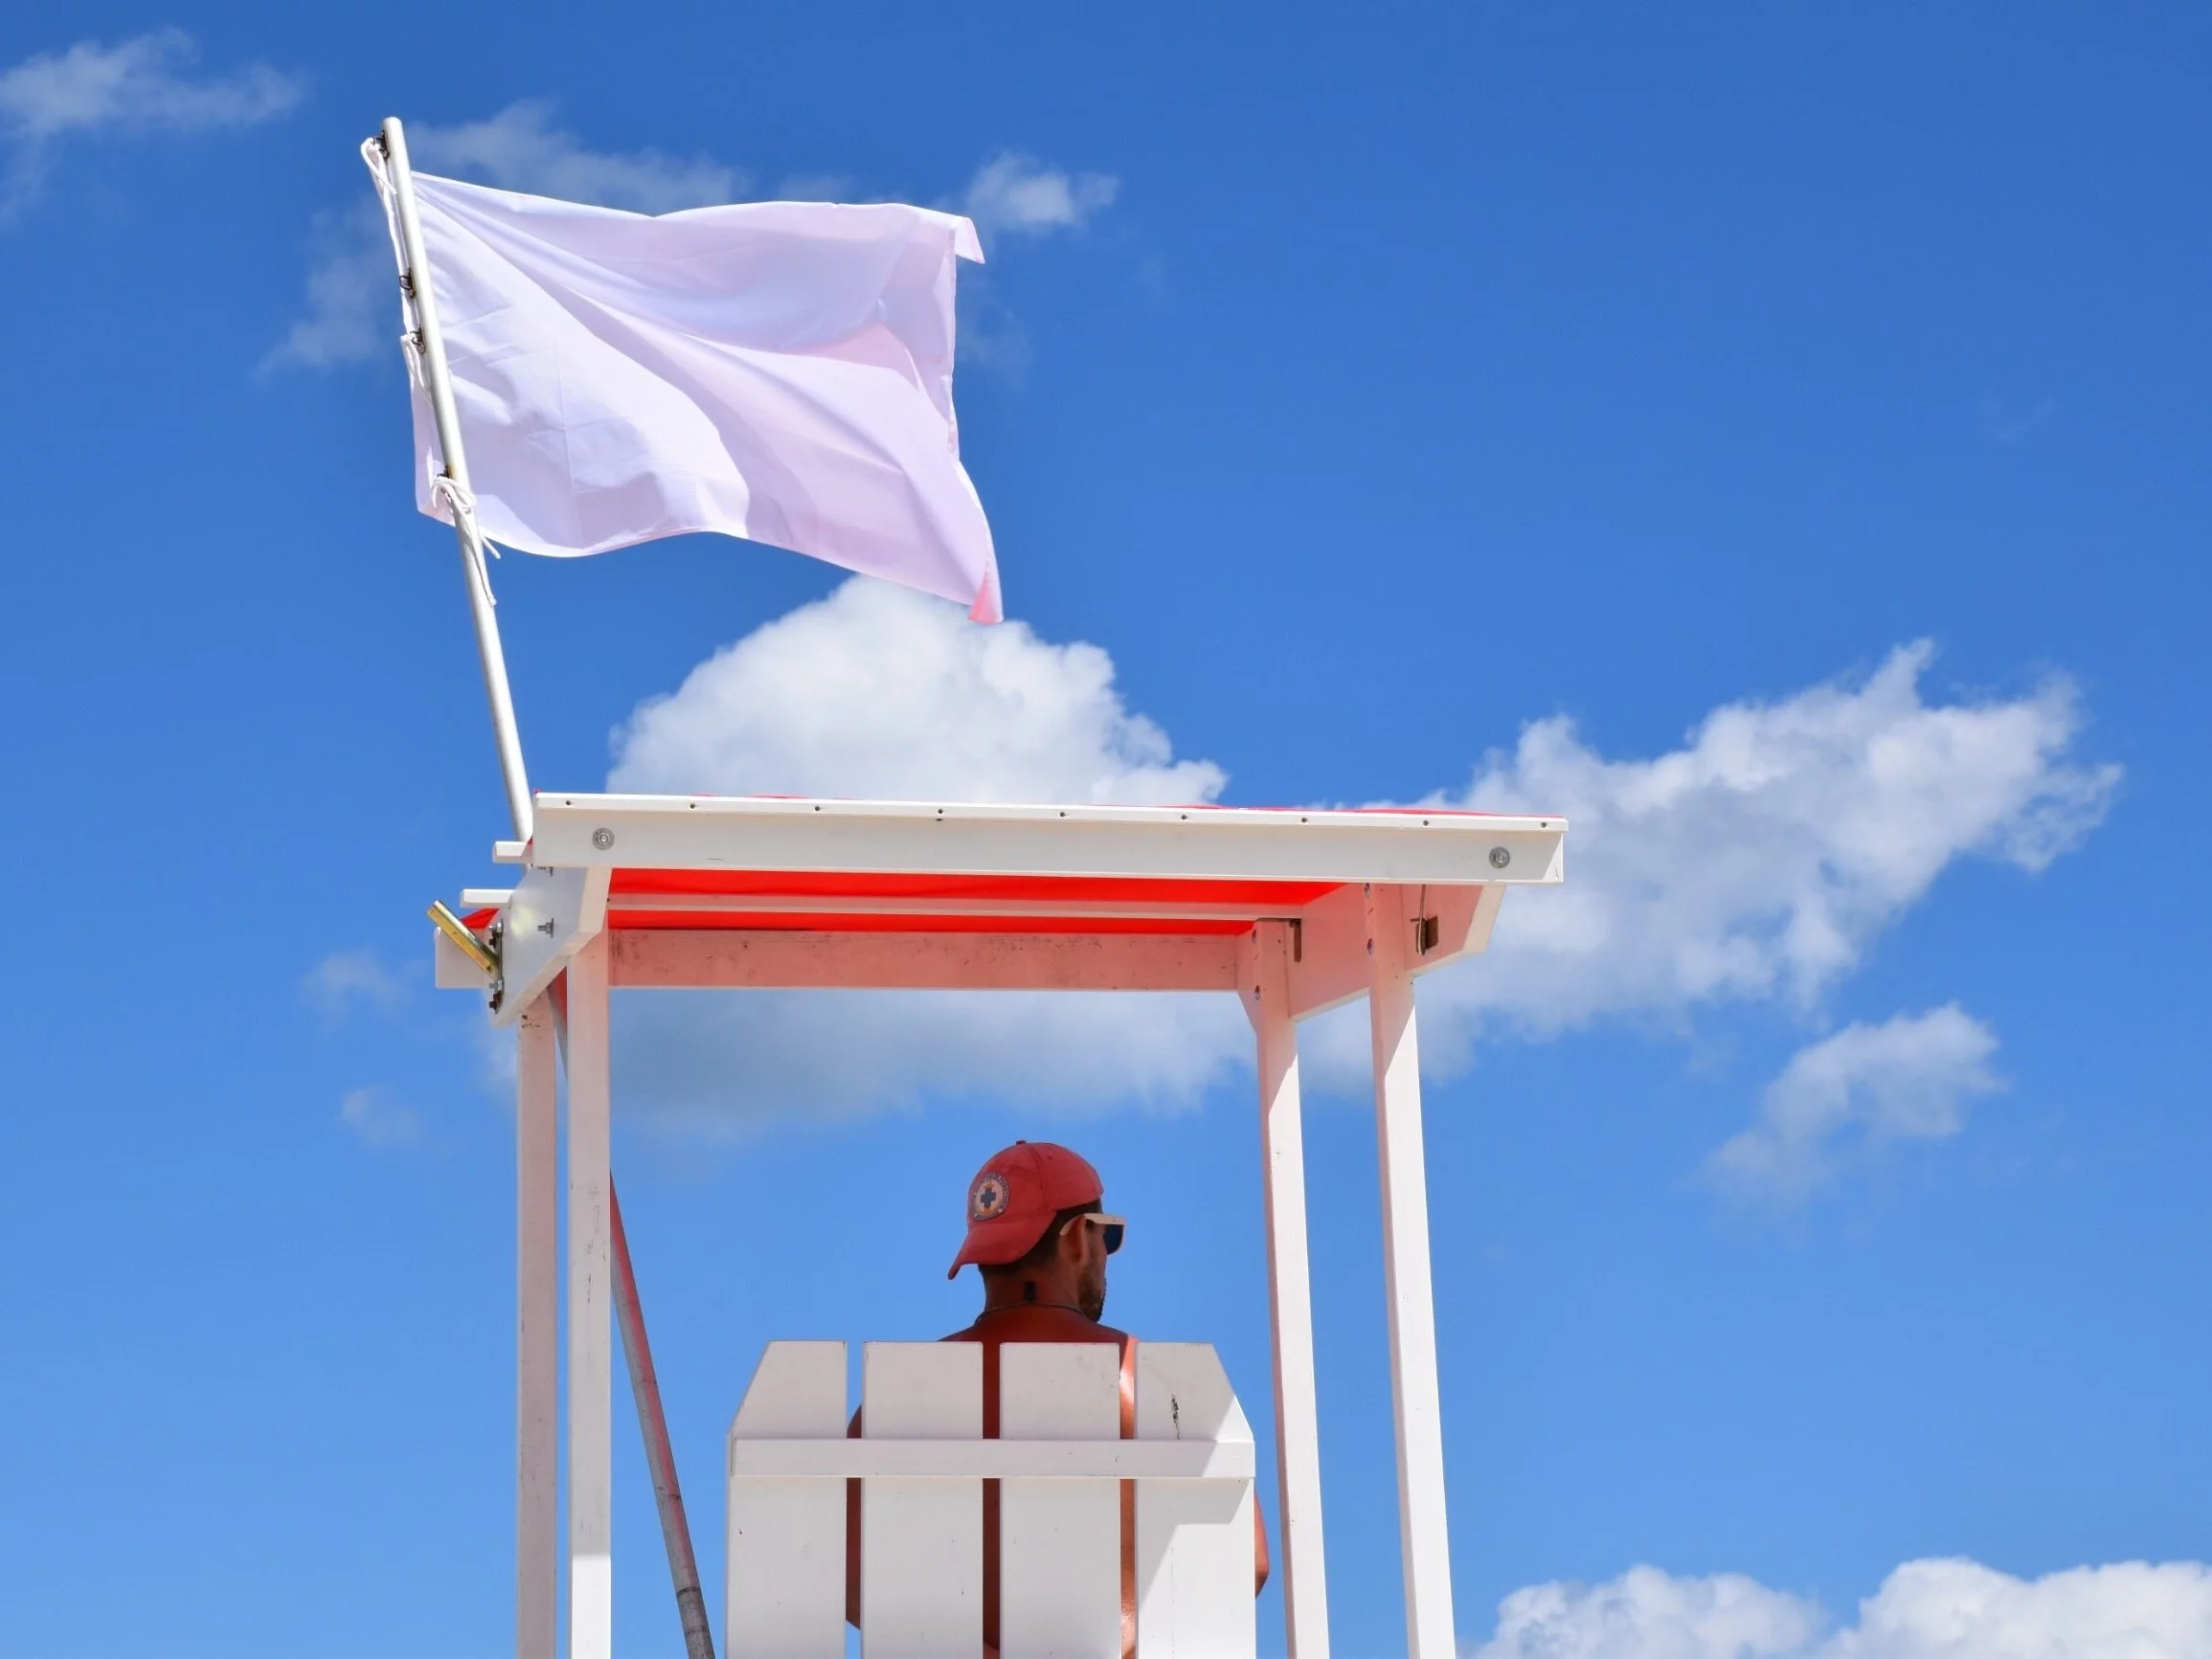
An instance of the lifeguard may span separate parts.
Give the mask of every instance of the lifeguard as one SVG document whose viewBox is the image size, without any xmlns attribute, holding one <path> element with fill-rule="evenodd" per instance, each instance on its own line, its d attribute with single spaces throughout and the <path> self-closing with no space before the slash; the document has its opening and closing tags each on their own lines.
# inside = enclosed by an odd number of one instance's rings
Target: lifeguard
<svg viewBox="0 0 2212 1659">
<path fill-rule="evenodd" d="M 1100 1322 L 1106 1300 L 1107 1259 L 1120 1249 L 1128 1223 L 1103 1210 L 1104 1185 L 1093 1164 L 1064 1146 L 1024 1140 L 988 1158 L 967 1188 L 967 1232 L 947 1277 L 973 1263 L 983 1280 L 984 1305 L 974 1323 L 943 1339 L 982 1345 L 982 1434 L 988 1440 L 1000 1434 L 1000 1349 L 1005 1343 L 1114 1343 L 1119 1355 L 1121 1437 L 1136 1436 L 1136 1337 Z M 999 1482 L 982 1482 L 982 1625 L 986 1656 L 996 1659 L 1000 1621 Z M 1123 1655 L 1136 1651 L 1136 1484 L 1121 1482 L 1120 1573 Z M 861 1482 L 847 1484 L 847 1621 L 860 1625 Z M 1271 1570 L 1264 1522 L 1254 1503 L 1254 1595 L 1264 1588 Z M 862 1418 L 855 1412 L 850 1432 L 859 1435 Z"/>
</svg>

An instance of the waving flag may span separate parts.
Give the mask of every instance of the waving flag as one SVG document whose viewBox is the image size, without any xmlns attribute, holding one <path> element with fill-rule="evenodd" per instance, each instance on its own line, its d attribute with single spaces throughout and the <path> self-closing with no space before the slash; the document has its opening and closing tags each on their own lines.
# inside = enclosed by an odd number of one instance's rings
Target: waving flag
<svg viewBox="0 0 2212 1659">
<path fill-rule="evenodd" d="M 956 258 L 982 259 L 974 226 L 960 216 L 902 205 L 741 204 L 651 216 L 535 197 L 416 173 L 413 181 L 481 531 L 494 542 L 541 555 L 580 556 L 682 532 L 711 530 L 774 545 L 965 603 L 980 620 L 1000 619 L 1000 595 L 989 526 L 959 459 L 952 394 Z M 435 424 L 418 373 L 414 394 L 418 502 L 424 512 L 451 523 Z"/>
</svg>

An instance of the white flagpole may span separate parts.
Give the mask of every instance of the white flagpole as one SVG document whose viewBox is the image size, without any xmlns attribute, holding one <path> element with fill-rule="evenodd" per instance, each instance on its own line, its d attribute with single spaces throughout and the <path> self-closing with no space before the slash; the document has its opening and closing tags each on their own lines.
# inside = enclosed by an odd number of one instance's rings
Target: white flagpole
<svg viewBox="0 0 2212 1659">
<path fill-rule="evenodd" d="M 400 282 L 415 318 L 417 352 L 436 423 L 462 558 L 504 781 L 518 841 L 528 842 L 532 837 L 533 810 L 492 597 L 483 540 L 476 525 L 463 439 L 447 368 L 429 267 L 419 225 L 404 135 L 398 117 L 384 121 L 379 141 L 385 158 L 405 264 Z"/>
</svg>

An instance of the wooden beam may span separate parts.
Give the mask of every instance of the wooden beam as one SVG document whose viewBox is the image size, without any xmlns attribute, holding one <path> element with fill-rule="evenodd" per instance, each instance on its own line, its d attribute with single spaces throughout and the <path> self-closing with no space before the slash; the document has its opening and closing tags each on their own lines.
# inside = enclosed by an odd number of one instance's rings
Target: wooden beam
<svg viewBox="0 0 2212 1659">
<path fill-rule="evenodd" d="M 1281 1513 L 1279 1556 L 1290 1659 L 1327 1659 L 1329 1646 L 1300 1091 L 1296 1023 L 1290 1001 L 1291 930 L 1283 923 L 1261 923 L 1249 946 L 1241 993 L 1256 1035 L 1264 1203 L 1272 1336 L 1276 1461 Z"/>
<path fill-rule="evenodd" d="M 648 930 L 613 934 L 612 983 L 621 988 L 924 988 L 1085 990 L 1233 990 L 1242 940 L 1236 936 L 1121 935 L 1007 935 L 954 933 L 848 933 L 790 930 Z"/>
<path fill-rule="evenodd" d="M 1560 881 L 1566 820 L 1554 817 L 1501 816 L 1419 808 L 1354 811 L 1122 806 L 1053 806 L 540 793 L 530 859 L 539 869 L 610 865 L 637 869 L 752 869 L 1172 877 L 1205 879 L 1551 884 Z"/>
<path fill-rule="evenodd" d="M 567 970 L 569 1090 L 568 1181 L 568 1375 L 570 1659 L 611 1659 L 612 1267 L 609 1201 L 610 1108 L 608 941 L 602 932 L 577 950 Z"/>
<path fill-rule="evenodd" d="M 1413 976 L 1414 923 L 1420 908 L 1417 893 L 1378 884 L 1366 895 L 1367 929 L 1371 952 L 1370 1016 L 1384 1230 L 1387 1302 L 1397 1452 L 1408 1648 L 1411 1659 L 1456 1659 Z"/>
<path fill-rule="evenodd" d="M 517 1032 L 516 1196 L 516 1659 L 555 1659 L 560 1558 L 557 1522 L 559 1429 L 557 1057 L 554 1014 L 543 996 L 522 1013 Z"/>
</svg>

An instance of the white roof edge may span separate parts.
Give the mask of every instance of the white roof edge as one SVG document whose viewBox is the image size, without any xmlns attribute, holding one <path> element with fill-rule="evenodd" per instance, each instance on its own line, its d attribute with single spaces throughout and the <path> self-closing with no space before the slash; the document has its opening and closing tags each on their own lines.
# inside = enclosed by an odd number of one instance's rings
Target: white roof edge
<svg viewBox="0 0 2212 1659">
<path fill-rule="evenodd" d="M 1495 832 L 1564 832 L 1569 826 L 1562 815 L 1496 815 L 1451 808 L 1222 807 L 1204 804 L 1167 805 L 941 802 L 809 797 L 697 796 L 540 792 L 535 798 L 539 815 L 592 812 L 692 814 L 753 818 L 841 817 L 924 821 L 944 818 L 1005 822 L 1064 820 L 1095 823 L 1175 823 L 1282 828 L 1303 825 L 1407 831 L 1460 829 L 1469 834 Z"/>
<path fill-rule="evenodd" d="M 530 863 L 539 869 L 614 868 L 818 870 L 822 871 L 1348 882 L 1552 884 L 1562 879 L 1567 822 L 1561 817 L 1476 815 L 1444 810 L 1274 809 L 1103 805 L 1024 805 L 540 793 Z"/>
</svg>

